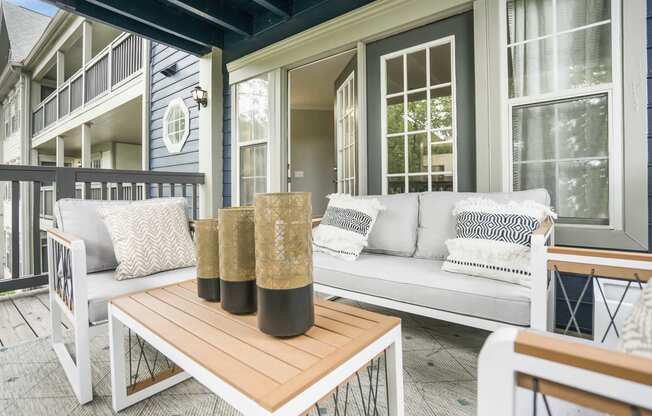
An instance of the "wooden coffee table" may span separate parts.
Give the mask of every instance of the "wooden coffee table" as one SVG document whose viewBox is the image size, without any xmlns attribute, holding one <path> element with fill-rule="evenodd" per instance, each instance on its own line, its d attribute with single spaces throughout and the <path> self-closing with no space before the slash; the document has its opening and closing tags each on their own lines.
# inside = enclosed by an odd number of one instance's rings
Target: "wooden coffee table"
<svg viewBox="0 0 652 416">
<path fill-rule="evenodd" d="M 109 303 L 109 314 L 113 408 L 118 411 L 145 399 L 190 377 L 194 378 L 245 415 L 281 415 L 296 416 L 304 414 L 323 400 L 334 400 L 342 415 L 345 407 L 352 408 L 348 394 L 359 388 L 365 414 L 382 414 L 378 402 L 386 402 L 389 414 L 395 416 L 404 415 L 404 405 L 400 319 L 325 300 L 315 299 L 315 326 L 302 336 L 280 339 L 265 335 L 257 329 L 255 315 L 233 315 L 223 311 L 219 303 L 206 302 L 198 297 L 195 281 L 187 282 L 117 298 Z M 155 374 L 152 370 L 144 380 L 133 382 L 132 373 L 137 361 L 126 347 L 125 337 L 130 338 L 130 344 L 141 347 L 147 343 L 166 358 L 148 359 L 145 354 L 138 359 L 138 367 L 151 369 L 164 360 L 173 364 Z M 387 388 L 384 392 L 378 388 L 380 376 L 386 379 Z M 372 390 L 363 392 L 363 386 Z M 146 366 L 141 363 L 144 356 Z"/>
</svg>

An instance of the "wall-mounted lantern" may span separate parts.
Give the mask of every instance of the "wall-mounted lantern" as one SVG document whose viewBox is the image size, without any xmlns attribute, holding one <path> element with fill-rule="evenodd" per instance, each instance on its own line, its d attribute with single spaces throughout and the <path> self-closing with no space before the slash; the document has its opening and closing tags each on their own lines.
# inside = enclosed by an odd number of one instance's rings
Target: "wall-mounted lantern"
<svg viewBox="0 0 652 416">
<path fill-rule="evenodd" d="M 195 102 L 198 104 L 199 108 L 208 106 L 207 105 L 207 91 L 202 89 L 200 86 L 196 86 L 192 91 L 192 96 Z"/>
</svg>

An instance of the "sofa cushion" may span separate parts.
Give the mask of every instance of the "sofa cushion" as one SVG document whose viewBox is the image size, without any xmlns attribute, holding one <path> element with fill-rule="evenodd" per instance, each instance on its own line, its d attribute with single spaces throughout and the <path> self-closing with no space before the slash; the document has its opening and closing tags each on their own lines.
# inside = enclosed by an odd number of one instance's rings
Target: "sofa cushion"
<svg viewBox="0 0 652 416">
<path fill-rule="evenodd" d="M 347 262 L 318 253 L 313 255 L 314 267 L 314 281 L 319 284 L 444 311 L 528 327 L 530 319 L 530 289 L 522 286 L 485 278 L 461 275 L 442 271 L 440 261 L 367 253 L 363 253 L 356 262 Z"/>
<path fill-rule="evenodd" d="M 115 269 L 117 265 L 112 242 L 105 225 L 97 211 L 98 207 L 127 205 L 131 201 L 107 201 L 72 199 L 65 199 L 58 200 L 54 208 L 54 214 L 57 228 L 68 234 L 81 238 L 85 242 L 87 271 L 89 273 L 105 270 Z"/>
<path fill-rule="evenodd" d="M 489 199 L 501 203 L 512 201 L 520 202 L 530 200 L 548 206 L 550 205 L 550 198 L 548 193 L 544 188 L 508 193 L 425 192 L 419 195 L 419 220 L 417 242 L 417 248 L 414 256 L 418 258 L 437 260 L 445 260 L 448 254 L 445 241 L 456 237 L 456 222 L 453 213 L 453 208 L 458 201 L 472 197 Z"/>
<path fill-rule="evenodd" d="M 105 322 L 108 318 L 107 305 L 109 300 L 121 296 L 146 290 L 173 284 L 192 279 L 196 277 L 196 267 L 189 267 L 158 273 L 147 277 L 120 281 L 114 278 L 114 271 L 105 271 L 93 273 L 88 275 L 87 284 L 89 322 L 93 323 Z"/>
<path fill-rule="evenodd" d="M 368 244 L 364 251 L 398 256 L 412 256 L 416 248 L 418 220 L 418 194 L 407 193 L 392 195 L 374 196 L 384 208 L 378 215 L 369 237 Z M 369 195 L 360 198 L 371 198 Z"/>
</svg>

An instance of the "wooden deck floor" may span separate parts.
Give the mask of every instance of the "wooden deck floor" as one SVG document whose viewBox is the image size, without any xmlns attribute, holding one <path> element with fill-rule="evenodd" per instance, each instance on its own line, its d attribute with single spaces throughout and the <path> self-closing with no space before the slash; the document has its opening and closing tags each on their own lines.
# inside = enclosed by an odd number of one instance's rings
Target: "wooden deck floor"
<svg viewBox="0 0 652 416">
<path fill-rule="evenodd" d="M 33 292 L 29 292 L 12 296 L 0 296 L 0 346 L 5 347 L 46 336 L 50 335 L 49 310 L 49 298 L 46 290 L 38 290 Z"/>
</svg>

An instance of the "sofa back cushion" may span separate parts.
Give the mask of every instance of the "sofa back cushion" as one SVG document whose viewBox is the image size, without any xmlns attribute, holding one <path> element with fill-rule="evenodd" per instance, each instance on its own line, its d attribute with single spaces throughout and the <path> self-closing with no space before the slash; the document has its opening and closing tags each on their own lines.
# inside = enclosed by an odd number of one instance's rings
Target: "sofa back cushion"
<svg viewBox="0 0 652 416">
<path fill-rule="evenodd" d="M 57 228 L 68 234 L 81 238 L 85 243 L 87 271 L 89 273 L 106 270 L 111 270 L 117 268 L 117 263 L 111 238 L 102 219 L 97 212 L 97 207 L 127 205 L 131 201 L 107 201 L 72 199 L 61 199 L 55 203 L 54 214 Z"/>
<path fill-rule="evenodd" d="M 550 198 L 548 192 L 544 189 L 533 189 L 533 190 L 505 193 L 431 192 L 419 194 L 419 219 L 416 251 L 414 257 L 436 260 L 445 260 L 448 254 L 445 241 L 456 237 L 456 221 L 453 215 L 453 209 L 458 201 L 473 197 L 486 198 L 501 203 L 512 201 L 521 202 L 529 200 L 548 206 L 550 205 Z"/>
<path fill-rule="evenodd" d="M 374 253 L 408 257 L 413 256 L 416 248 L 418 220 L 418 204 L 419 206 L 418 194 L 398 194 L 394 195 L 373 196 L 386 208 L 380 212 L 369 237 L 368 244 L 365 251 Z M 372 198 L 370 196 L 360 198 Z"/>
</svg>

